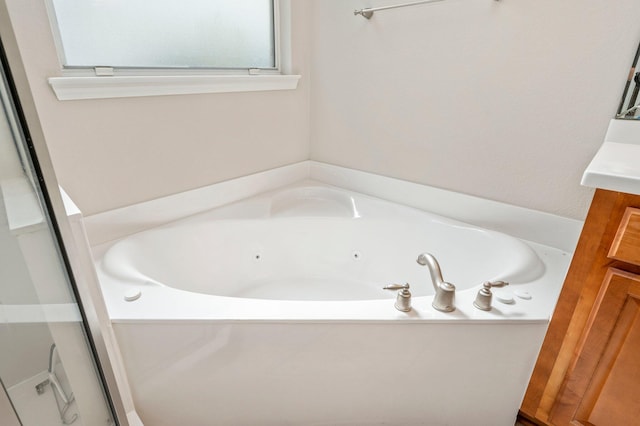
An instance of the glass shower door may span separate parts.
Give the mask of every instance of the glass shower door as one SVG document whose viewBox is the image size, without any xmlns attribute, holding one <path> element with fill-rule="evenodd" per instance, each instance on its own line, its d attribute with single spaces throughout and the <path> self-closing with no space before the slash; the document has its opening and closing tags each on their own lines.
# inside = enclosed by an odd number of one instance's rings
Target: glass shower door
<svg viewBox="0 0 640 426">
<path fill-rule="evenodd" d="M 108 426 L 116 423 L 87 332 L 86 322 L 66 265 L 64 248 L 56 233 L 56 222 L 47 203 L 47 194 L 35 152 L 28 142 L 28 130 L 20 114 L 20 106 L 13 91 L 10 73 L 0 44 L 2 71 L 0 78 L 0 370 L 0 425 L 44 426 L 72 425 L 83 426 Z"/>
<path fill-rule="evenodd" d="M 0 379 L 0 424 L 4 426 L 20 426 L 20 422 L 18 418 L 14 408 L 7 394 L 3 384 Z"/>
</svg>

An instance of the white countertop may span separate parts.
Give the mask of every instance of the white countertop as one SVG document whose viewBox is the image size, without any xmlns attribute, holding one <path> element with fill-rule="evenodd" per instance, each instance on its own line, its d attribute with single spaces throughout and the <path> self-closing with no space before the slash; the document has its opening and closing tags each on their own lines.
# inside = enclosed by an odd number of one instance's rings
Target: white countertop
<svg viewBox="0 0 640 426">
<path fill-rule="evenodd" d="M 611 120 L 604 142 L 583 174 L 582 185 L 597 188 L 640 195 L 640 122 L 633 120 Z"/>
</svg>

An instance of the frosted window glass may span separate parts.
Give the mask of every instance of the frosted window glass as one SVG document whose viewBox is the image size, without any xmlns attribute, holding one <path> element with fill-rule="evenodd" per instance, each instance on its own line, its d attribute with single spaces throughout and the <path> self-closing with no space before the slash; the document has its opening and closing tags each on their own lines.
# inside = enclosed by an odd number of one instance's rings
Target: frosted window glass
<svg viewBox="0 0 640 426">
<path fill-rule="evenodd" d="M 52 0 L 63 47 L 65 66 L 93 67 L 97 66 L 128 67 L 253 68 L 275 68 L 273 13 L 273 1 L 267 0 Z"/>
</svg>

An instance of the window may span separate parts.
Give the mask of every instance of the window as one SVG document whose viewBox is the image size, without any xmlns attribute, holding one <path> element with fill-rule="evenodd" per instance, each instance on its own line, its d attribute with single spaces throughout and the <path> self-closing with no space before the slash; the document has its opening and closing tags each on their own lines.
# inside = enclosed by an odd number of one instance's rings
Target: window
<svg viewBox="0 0 640 426">
<path fill-rule="evenodd" d="M 280 76 L 280 17 L 283 0 L 148 0 L 50 0 L 50 12 L 65 77 L 56 77 L 49 79 L 59 99 L 130 96 L 256 90 L 277 90 L 280 82 L 286 82 L 285 88 L 291 88 L 292 78 L 284 79 L 277 77 L 294 77 L 296 87 L 299 76 Z M 97 92 L 87 95 L 88 75 L 122 78 L 94 80 L 101 87 Z M 171 76 L 170 86 L 183 86 L 178 90 L 148 90 L 157 83 L 165 87 L 163 77 Z M 67 88 L 80 88 L 72 97 L 58 92 Z M 202 86 L 215 81 L 224 85 L 208 90 Z M 129 90 L 138 82 L 144 83 L 144 90 Z M 236 79 L 214 79 L 223 76 L 236 75 Z M 176 77 L 181 77 L 189 88 L 185 88 Z M 249 82 L 257 88 L 247 87 L 243 82 Z M 115 90 L 119 83 L 126 83 L 126 91 L 121 85 Z M 124 76 L 134 76 L 137 78 L 125 80 Z M 149 76 L 150 80 L 143 80 L 139 76 Z M 241 78 L 260 76 L 266 78 Z M 198 75 L 200 79 L 189 78 Z"/>
<path fill-rule="evenodd" d="M 63 52 L 64 65 L 68 67 L 92 67 L 99 66 L 143 68 L 147 67 L 174 68 L 275 68 L 274 27 L 273 1 L 269 0 L 155 0 L 151 2 L 145 0 L 52 0 Z"/>
</svg>

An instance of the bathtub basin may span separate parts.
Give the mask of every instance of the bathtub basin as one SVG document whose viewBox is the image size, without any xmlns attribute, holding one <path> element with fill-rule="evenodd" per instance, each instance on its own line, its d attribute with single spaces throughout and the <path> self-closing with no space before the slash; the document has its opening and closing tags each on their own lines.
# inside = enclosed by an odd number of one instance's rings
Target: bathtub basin
<svg viewBox="0 0 640 426">
<path fill-rule="evenodd" d="M 513 425 L 570 258 L 565 252 L 414 209 L 315 182 L 305 181 L 129 236 L 94 248 L 99 278 L 140 417 L 151 425 L 383 425 Z M 415 261 L 421 252 L 430 252 L 439 260 L 445 280 L 456 284 L 456 310 L 448 314 L 431 308 L 433 292 L 427 269 Z M 484 280 L 504 280 L 510 283 L 489 312 L 473 308 L 473 301 Z M 395 293 L 381 289 L 387 284 L 407 282 L 411 285 L 413 309 L 407 313 L 394 309 Z"/>
</svg>

